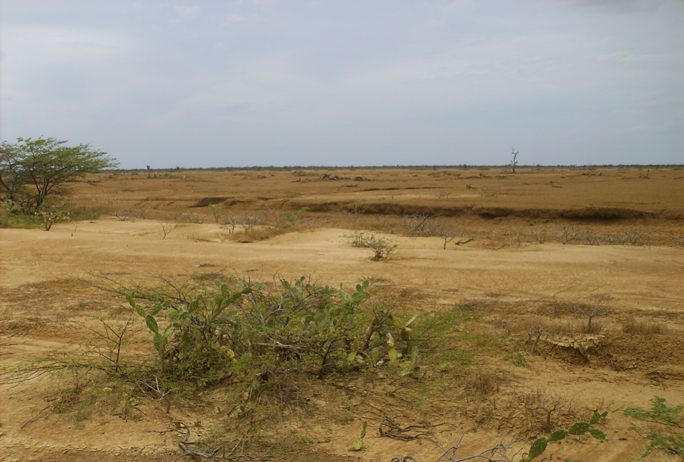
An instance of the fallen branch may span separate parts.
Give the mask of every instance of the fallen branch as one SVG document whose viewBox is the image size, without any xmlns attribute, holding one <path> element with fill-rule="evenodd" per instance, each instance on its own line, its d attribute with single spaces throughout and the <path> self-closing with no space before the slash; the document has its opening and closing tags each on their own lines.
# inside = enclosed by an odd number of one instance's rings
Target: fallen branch
<svg viewBox="0 0 684 462">
<path fill-rule="evenodd" d="M 218 453 L 225 444 L 224 442 L 209 452 L 201 452 L 188 449 L 187 445 L 191 445 L 195 443 L 189 441 L 190 432 L 190 428 L 181 422 L 174 422 L 178 430 L 185 429 L 185 434 L 183 438 L 179 443 L 179 447 L 185 452 L 173 460 L 175 462 L 185 457 L 202 457 L 208 462 L 210 462 L 215 459 L 226 460 L 236 460 L 243 459 L 248 461 L 255 460 L 265 460 L 271 457 L 267 455 L 257 456 L 250 456 L 242 454 L 234 454 L 242 442 L 242 438 L 240 438 L 230 451 L 231 452 L 219 455 Z"/>
<path fill-rule="evenodd" d="M 418 437 L 432 435 L 425 425 L 411 425 L 403 428 L 390 417 L 386 415 L 384 419 L 380 423 L 379 428 L 380 436 L 393 438 L 398 440 L 407 441 L 418 439 Z M 407 434 L 411 432 L 415 434 Z"/>
</svg>

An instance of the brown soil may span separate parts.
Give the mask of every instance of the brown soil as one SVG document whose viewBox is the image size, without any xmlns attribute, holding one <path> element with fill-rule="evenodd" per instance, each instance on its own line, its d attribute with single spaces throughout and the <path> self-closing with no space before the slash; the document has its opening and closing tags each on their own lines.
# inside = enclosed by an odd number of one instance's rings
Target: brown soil
<svg viewBox="0 0 684 462">
<path fill-rule="evenodd" d="M 441 453 L 435 444 L 459 435 L 458 427 L 469 431 L 458 453 L 464 456 L 494 444 L 504 435 L 522 440 L 517 447 L 529 447 L 530 439 L 544 432 L 539 416 L 531 416 L 520 403 L 537 395 L 566 403 L 553 422 L 565 426 L 587 416 L 591 409 L 614 410 L 624 406 L 647 407 L 652 396 L 665 397 L 670 404 L 684 404 L 684 169 L 642 169 L 522 169 L 516 176 L 495 170 L 421 170 L 181 171 L 93 176 L 75 185 L 69 200 L 74 207 L 106 212 L 97 220 L 55 224 L 51 231 L 1 229 L 0 331 L 2 364 L 10 367 L 40 358 L 52 351 L 72 351 L 91 339 L 100 319 L 123 323 L 131 313 L 124 298 L 93 287 L 99 273 L 128 284 L 159 282 L 159 277 L 169 279 L 229 277 L 236 274 L 264 280 L 308 276 L 322 284 L 350 286 L 370 278 L 380 297 L 421 315 L 458 306 L 477 315 L 459 339 L 459 346 L 470 350 L 473 359 L 465 366 L 427 364 L 417 376 L 400 378 L 388 369 L 371 376 L 332 377 L 304 382 L 298 399 L 258 422 L 232 422 L 224 411 L 234 398 L 230 383 L 219 384 L 196 396 L 175 397 L 168 417 L 154 401 L 134 396 L 134 410 L 100 393 L 105 384 L 95 381 L 81 386 L 95 390 L 99 400 L 85 401 L 84 392 L 73 403 L 63 402 L 72 378 L 49 376 L 0 387 L 0 461 L 173 461 L 183 453 L 178 444 L 183 439 L 171 419 L 191 424 L 191 441 L 224 442 L 231 449 L 241 437 L 246 439 L 237 452 L 284 461 L 388 461 L 408 454 L 423 462 L 436 461 Z M 585 437 L 562 442 L 549 450 L 554 456 L 596 461 L 625 461 L 644 448 L 644 441 L 630 428 L 632 422 L 615 412 L 601 425 L 610 440 L 602 445 Z M 396 242 L 399 251 L 386 262 L 371 262 L 368 249 L 350 247 L 343 235 L 362 230 L 383 235 Z M 401 215 L 417 213 L 440 217 L 459 233 L 445 248 L 441 237 L 409 236 L 410 222 Z M 431 433 L 408 442 L 380 436 L 379 426 L 388 415 L 402 426 L 421 425 Z M 259 216 L 259 223 L 247 234 L 238 225 L 234 234 L 215 222 L 209 204 L 221 207 L 221 222 L 229 214 Z M 586 320 L 573 307 L 594 305 L 601 298 L 610 315 L 593 320 L 601 330 L 585 335 Z M 556 330 L 531 353 L 530 326 L 553 323 Z M 308 207 L 299 226 L 284 228 L 281 213 Z M 561 231 L 572 225 L 595 236 L 561 243 Z M 360 452 L 349 451 L 365 420 L 369 433 Z M 641 236 L 633 246 L 609 240 L 629 233 Z M 149 354 L 148 343 L 131 344 L 135 354 Z M 534 231 L 542 226 L 550 233 L 542 245 Z M 530 368 L 514 364 L 522 353 Z M 475 238 L 467 244 L 453 245 L 463 237 Z"/>
</svg>

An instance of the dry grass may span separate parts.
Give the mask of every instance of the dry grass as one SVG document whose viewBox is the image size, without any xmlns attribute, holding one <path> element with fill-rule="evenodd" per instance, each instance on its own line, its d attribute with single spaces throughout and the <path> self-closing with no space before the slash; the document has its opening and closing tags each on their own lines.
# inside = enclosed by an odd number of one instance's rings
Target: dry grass
<svg viewBox="0 0 684 462">
<path fill-rule="evenodd" d="M 470 376 L 466 379 L 465 383 L 467 389 L 476 393 L 482 396 L 486 396 L 498 393 L 500 389 L 500 385 L 503 381 L 503 378 L 499 372 L 483 368 L 479 368 L 474 370 Z"/>
<path fill-rule="evenodd" d="M 240 243 L 251 243 L 265 240 L 294 231 L 303 231 L 309 228 L 304 226 L 293 227 L 287 228 L 279 226 L 258 226 L 243 232 L 237 232 L 224 235 L 227 240 L 231 240 Z"/>
<path fill-rule="evenodd" d="M 540 326 L 547 326 L 551 325 L 553 321 L 545 317 L 537 316 L 532 317 L 513 319 L 504 324 L 503 328 L 506 335 L 513 335 L 523 333 L 528 333 L 532 329 L 537 328 Z"/>
<path fill-rule="evenodd" d="M 549 333 L 556 336 L 574 336 L 578 334 L 584 333 L 586 329 L 585 323 L 578 321 L 574 321 L 560 320 L 562 321 L 555 322 L 551 328 L 549 329 Z M 596 330 L 597 326 L 599 329 L 600 327 L 596 322 L 592 327 L 592 331 Z"/>
<path fill-rule="evenodd" d="M 669 331 L 664 325 L 641 320 L 631 317 L 630 319 L 623 323 L 622 328 L 623 332 L 627 334 L 644 336 L 657 335 L 664 335 Z"/>
</svg>

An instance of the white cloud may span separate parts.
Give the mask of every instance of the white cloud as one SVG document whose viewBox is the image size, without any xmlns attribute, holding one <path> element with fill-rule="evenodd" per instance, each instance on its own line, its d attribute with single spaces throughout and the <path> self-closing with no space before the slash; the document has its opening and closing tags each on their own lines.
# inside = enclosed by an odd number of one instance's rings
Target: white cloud
<svg viewBox="0 0 684 462">
<path fill-rule="evenodd" d="M 465 8 L 469 8 L 473 7 L 473 1 L 471 0 L 452 0 L 448 5 L 448 9 L 452 9 L 456 10 Z"/>
<path fill-rule="evenodd" d="M 660 7 L 664 4 L 664 0 L 561 0 L 571 5 L 589 8 L 606 13 L 631 13 L 643 11 L 651 11 Z"/>
<path fill-rule="evenodd" d="M 178 19 L 186 21 L 192 20 L 198 17 L 202 9 L 198 6 L 189 7 L 181 6 L 176 6 L 175 9 L 176 15 Z"/>
<path fill-rule="evenodd" d="M 239 23 L 243 23 L 245 20 L 244 16 L 234 14 L 229 16 L 228 16 L 223 23 L 224 26 L 230 26 Z"/>
</svg>

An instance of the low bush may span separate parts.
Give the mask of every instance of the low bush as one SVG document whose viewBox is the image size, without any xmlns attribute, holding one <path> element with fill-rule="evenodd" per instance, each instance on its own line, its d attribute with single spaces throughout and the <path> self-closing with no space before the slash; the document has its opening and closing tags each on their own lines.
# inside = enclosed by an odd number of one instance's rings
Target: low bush
<svg viewBox="0 0 684 462">
<path fill-rule="evenodd" d="M 143 319 L 153 335 L 153 344 L 158 356 L 158 374 L 168 379 L 192 381 L 201 386 L 240 371 L 250 370 L 250 375 L 264 381 L 271 379 L 278 381 L 283 373 L 312 374 L 320 378 L 332 372 L 374 367 L 378 363 L 387 362 L 400 366 L 404 362 L 414 363 L 418 357 L 411 354 L 415 348 L 411 343 L 409 321 L 405 323 L 384 307 L 370 304 L 369 281 L 360 284 L 349 294 L 342 287 L 319 286 L 302 278 L 294 282 L 280 280 L 280 288 L 268 289 L 263 283 L 241 280 L 224 282 L 216 280 L 216 287 L 187 292 L 181 289 L 172 298 L 158 292 L 133 291 L 127 297 L 130 304 Z"/>
<path fill-rule="evenodd" d="M 352 247 L 369 248 L 373 250 L 374 255 L 371 260 L 376 261 L 387 260 L 397 247 L 392 240 L 377 237 L 373 234 L 369 235 L 363 232 L 354 232 L 352 235 L 342 235 Z"/>
</svg>

